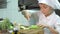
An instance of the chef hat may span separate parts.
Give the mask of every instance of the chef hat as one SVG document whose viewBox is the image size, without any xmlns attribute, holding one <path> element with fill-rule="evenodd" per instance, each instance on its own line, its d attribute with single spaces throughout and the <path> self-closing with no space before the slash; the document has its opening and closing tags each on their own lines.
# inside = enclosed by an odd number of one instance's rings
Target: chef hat
<svg viewBox="0 0 60 34">
<path fill-rule="evenodd" d="M 60 4 L 58 0 L 38 0 L 38 3 L 43 3 L 49 6 L 50 6 L 55 9 L 59 9 L 60 11 Z"/>
</svg>

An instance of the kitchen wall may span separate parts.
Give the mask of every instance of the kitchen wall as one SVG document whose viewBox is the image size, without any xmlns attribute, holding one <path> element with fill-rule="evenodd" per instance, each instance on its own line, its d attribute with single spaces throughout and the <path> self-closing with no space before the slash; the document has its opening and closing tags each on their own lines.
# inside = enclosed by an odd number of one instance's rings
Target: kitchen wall
<svg viewBox="0 0 60 34">
<path fill-rule="evenodd" d="M 16 22 L 16 23 L 20 24 L 19 23 L 24 25 L 28 25 L 28 22 L 27 21 L 21 13 L 22 12 L 18 12 L 18 0 L 7 0 L 7 8 L 4 9 L 0 9 L 0 18 L 9 18 L 12 23 Z"/>
</svg>

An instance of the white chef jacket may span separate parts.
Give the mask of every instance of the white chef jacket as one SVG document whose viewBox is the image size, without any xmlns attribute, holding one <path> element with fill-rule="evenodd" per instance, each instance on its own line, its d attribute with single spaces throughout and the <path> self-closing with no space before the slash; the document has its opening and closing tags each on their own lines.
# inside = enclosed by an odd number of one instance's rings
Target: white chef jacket
<svg viewBox="0 0 60 34">
<path fill-rule="evenodd" d="M 30 20 L 31 21 L 31 24 L 46 24 L 56 29 L 59 33 L 60 34 L 60 17 L 54 12 L 50 15 L 48 17 L 45 17 L 44 14 L 42 12 L 37 12 L 31 15 L 31 16 L 33 16 L 33 18 L 31 18 L 32 20 Z M 51 33 L 48 28 L 44 28 L 44 34 L 51 34 Z M 38 21 L 36 22 L 36 20 Z M 38 18 L 36 19 L 36 18 Z M 35 22 L 33 23 L 33 22 Z M 38 16 L 38 17 L 37 16 Z M 34 21 L 35 20 L 35 21 Z M 32 21 L 33 21 L 33 22 Z M 36 23 L 35 23 L 36 22 Z"/>
</svg>

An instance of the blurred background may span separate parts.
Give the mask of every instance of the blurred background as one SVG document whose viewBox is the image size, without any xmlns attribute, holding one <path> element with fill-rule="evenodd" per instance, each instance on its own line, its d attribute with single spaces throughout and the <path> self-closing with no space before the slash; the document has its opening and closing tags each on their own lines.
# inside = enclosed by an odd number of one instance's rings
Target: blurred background
<svg viewBox="0 0 60 34">
<path fill-rule="evenodd" d="M 8 7 L 7 6 L 7 0 L 0 0 L 0 9 Z"/>
<path fill-rule="evenodd" d="M 22 10 L 31 10 L 31 11 L 37 11 L 40 8 L 38 6 L 37 0 L 0 0 L 0 18 L 3 18 L 4 19 L 4 18 L 8 18 L 13 24 L 15 22 L 19 24 L 20 23 L 20 24 L 23 24 L 23 25 L 29 24 L 28 21 L 26 19 L 22 14 L 21 12 L 22 12 Z M 56 9 L 56 13 L 59 15 L 60 15 L 60 10 L 58 10 Z M 23 8 L 22 6 L 24 6 Z M 60 1 L 60 0 L 59 0 Z M 22 7 L 22 8 L 21 7 Z M 22 20 L 21 20 L 22 19 Z"/>
</svg>

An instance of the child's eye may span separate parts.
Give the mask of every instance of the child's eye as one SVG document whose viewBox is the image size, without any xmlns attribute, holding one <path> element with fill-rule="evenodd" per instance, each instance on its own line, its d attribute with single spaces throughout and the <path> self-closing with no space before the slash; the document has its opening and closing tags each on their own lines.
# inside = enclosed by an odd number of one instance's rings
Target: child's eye
<svg viewBox="0 0 60 34">
<path fill-rule="evenodd" d="M 47 6 L 42 6 L 45 8 L 47 8 Z"/>
</svg>

